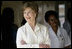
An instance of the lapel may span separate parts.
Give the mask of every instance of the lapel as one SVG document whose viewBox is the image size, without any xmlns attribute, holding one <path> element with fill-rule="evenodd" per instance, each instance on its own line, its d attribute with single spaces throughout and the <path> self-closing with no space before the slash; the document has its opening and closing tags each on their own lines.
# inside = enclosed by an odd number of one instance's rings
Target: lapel
<svg viewBox="0 0 72 49">
<path fill-rule="evenodd" d="M 61 37 L 61 32 L 59 27 L 58 26 L 57 36 L 60 37 Z"/>
<path fill-rule="evenodd" d="M 58 41 L 58 37 L 55 33 L 51 27 L 50 26 L 49 32 L 50 30 L 50 36 L 52 39 L 51 40 L 53 41 L 53 38 L 56 43 Z"/>
<path fill-rule="evenodd" d="M 28 22 L 24 25 L 26 25 L 26 31 L 28 34 L 32 34 L 36 36 L 36 35 L 40 29 L 39 24 L 37 22 L 36 24 L 34 32 L 31 27 L 28 23 Z"/>
<path fill-rule="evenodd" d="M 38 39 L 37 33 L 38 34 L 39 33 L 39 29 L 40 29 L 38 25 L 39 24 L 36 24 L 34 32 L 32 29 L 28 23 L 28 22 L 25 24 L 26 28 L 26 32 L 28 36 L 27 36 L 29 40 L 27 40 L 33 43 L 38 43 L 37 39 Z"/>
<path fill-rule="evenodd" d="M 40 26 L 37 22 L 35 28 L 34 32 L 38 33 L 36 32 L 40 31 Z"/>
</svg>

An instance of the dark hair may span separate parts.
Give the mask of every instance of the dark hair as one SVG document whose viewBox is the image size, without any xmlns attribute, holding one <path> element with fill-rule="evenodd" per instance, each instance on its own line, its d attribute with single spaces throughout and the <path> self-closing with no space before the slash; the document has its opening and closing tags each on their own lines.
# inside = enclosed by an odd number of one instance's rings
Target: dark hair
<svg viewBox="0 0 72 49">
<path fill-rule="evenodd" d="M 56 11 L 50 10 L 51 11 L 47 11 L 45 14 L 45 21 L 48 23 L 50 15 L 54 15 L 54 17 L 58 20 L 59 24 L 60 27 L 59 17 L 58 13 Z"/>
<path fill-rule="evenodd" d="M 69 22 L 70 24 L 71 22 L 71 8 L 69 8 L 67 14 L 66 18 Z"/>
<path fill-rule="evenodd" d="M 6 23 L 6 21 L 9 22 L 14 22 L 14 10 L 12 8 L 8 7 L 7 7 L 3 9 L 2 13 L 2 17 L 5 21 Z"/>
<path fill-rule="evenodd" d="M 28 2 L 24 3 L 23 7 L 23 11 L 28 7 L 29 7 L 37 13 L 38 13 L 38 5 L 34 2 Z"/>
</svg>

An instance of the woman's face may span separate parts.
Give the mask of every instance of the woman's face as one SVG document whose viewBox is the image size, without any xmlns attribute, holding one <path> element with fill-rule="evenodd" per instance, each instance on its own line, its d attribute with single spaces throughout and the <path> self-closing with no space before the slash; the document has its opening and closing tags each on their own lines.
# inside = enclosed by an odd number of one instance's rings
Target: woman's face
<svg viewBox="0 0 72 49">
<path fill-rule="evenodd" d="M 29 7 L 25 9 L 24 12 L 24 18 L 25 18 L 27 22 L 31 22 L 35 20 L 36 16 L 36 14 L 34 10 L 33 10 Z"/>
<path fill-rule="evenodd" d="M 58 21 L 55 17 L 54 15 L 50 15 L 49 17 L 49 21 L 48 22 L 51 26 L 52 27 L 57 27 L 58 25 Z"/>
</svg>

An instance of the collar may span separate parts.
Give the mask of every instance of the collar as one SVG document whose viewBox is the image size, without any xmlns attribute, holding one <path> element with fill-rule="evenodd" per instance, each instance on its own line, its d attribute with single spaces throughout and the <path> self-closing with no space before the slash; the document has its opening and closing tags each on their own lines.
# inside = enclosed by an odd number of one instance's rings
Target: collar
<svg viewBox="0 0 72 49">
<path fill-rule="evenodd" d="M 49 30 L 51 33 L 51 34 L 55 34 L 56 35 L 51 26 L 50 25 Z M 58 25 L 57 35 L 58 37 L 61 33 L 60 32 L 60 27 Z"/>
<path fill-rule="evenodd" d="M 25 25 L 27 29 L 27 31 L 28 31 L 37 32 L 40 28 L 39 24 L 37 22 L 34 30 L 34 31 L 32 29 L 28 22 L 25 24 Z"/>
</svg>

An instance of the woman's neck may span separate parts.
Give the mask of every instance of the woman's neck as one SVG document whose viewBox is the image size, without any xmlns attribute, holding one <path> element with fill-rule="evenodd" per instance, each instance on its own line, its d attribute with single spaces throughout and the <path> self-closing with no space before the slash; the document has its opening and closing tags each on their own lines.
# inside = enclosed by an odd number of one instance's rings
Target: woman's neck
<svg viewBox="0 0 72 49">
<path fill-rule="evenodd" d="M 55 33 L 56 34 L 57 34 L 58 28 L 59 27 L 52 27 L 52 28 Z"/>
<path fill-rule="evenodd" d="M 29 24 L 33 30 L 34 31 L 36 23 L 35 21 L 31 21 L 33 22 L 29 22 Z"/>
</svg>

